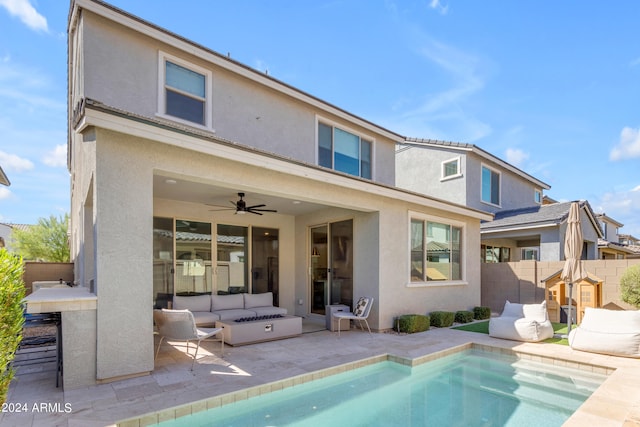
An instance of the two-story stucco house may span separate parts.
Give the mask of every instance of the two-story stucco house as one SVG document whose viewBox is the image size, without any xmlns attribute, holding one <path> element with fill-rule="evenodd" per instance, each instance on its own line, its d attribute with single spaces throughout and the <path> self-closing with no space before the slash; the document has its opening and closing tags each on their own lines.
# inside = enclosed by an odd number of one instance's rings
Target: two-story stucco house
<svg viewBox="0 0 640 427">
<path fill-rule="evenodd" d="M 289 85 L 105 3 L 93 0 L 74 0 L 69 17 L 69 121 L 68 162 L 71 175 L 71 244 L 77 286 L 89 287 L 98 296 L 96 313 L 79 314 L 87 342 L 83 362 L 95 360 L 93 373 L 89 368 L 74 385 L 144 373 L 154 369 L 152 309 L 168 305 L 173 295 L 273 291 L 274 303 L 301 317 L 324 319 L 326 303 L 352 304 L 358 297 L 367 295 L 376 298 L 369 322 L 377 330 L 392 328 L 395 315 L 470 308 L 480 303 L 480 222 L 492 219 L 489 213 L 396 187 L 395 146 L 403 137 Z"/>
<path fill-rule="evenodd" d="M 509 210 L 541 205 L 543 198 L 543 191 L 548 190 L 550 186 L 516 167 L 473 144 L 451 142 L 423 139 L 407 138 L 398 145 L 396 153 L 397 186 L 467 206 L 476 209 L 493 213 Z"/>
<path fill-rule="evenodd" d="M 551 261 L 563 259 L 564 226 L 568 212 L 569 204 L 558 204 L 544 195 L 543 191 L 551 189 L 549 185 L 473 144 L 406 138 L 397 148 L 396 155 L 397 181 L 398 186 L 495 214 L 495 220 L 481 224 L 481 257 L 483 262 L 504 262 L 534 259 Z M 582 204 L 585 211 L 585 233 L 587 242 L 586 259 L 596 259 L 597 253 L 598 225 L 589 206 Z"/>
</svg>

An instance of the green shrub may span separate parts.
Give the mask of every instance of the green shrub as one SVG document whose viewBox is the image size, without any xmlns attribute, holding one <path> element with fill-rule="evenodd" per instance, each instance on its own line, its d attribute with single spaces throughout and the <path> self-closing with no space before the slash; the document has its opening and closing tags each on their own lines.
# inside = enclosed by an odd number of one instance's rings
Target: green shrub
<svg viewBox="0 0 640 427">
<path fill-rule="evenodd" d="M 411 314 L 399 316 L 397 319 L 398 330 L 399 332 L 412 333 L 421 332 L 429 330 L 430 326 L 430 317 L 427 315 Z"/>
<path fill-rule="evenodd" d="M 22 258 L 10 254 L 4 248 L 0 250 L 0 402 L 5 403 L 10 383 L 14 376 L 14 371 L 10 365 L 15 357 L 15 353 L 22 338 L 22 328 L 24 320 L 23 311 L 21 303 L 25 295 L 25 290 L 22 277 L 23 271 L 23 265 Z"/>
<path fill-rule="evenodd" d="M 454 321 L 455 316 L 455 312 L 438 311 L 434 311 L 429 314 L 430 320 L 430 325 L 434 327 L 448 327 L 452 325 Z"/>
<path fill-rule="evenodd" d="M 489 319 L 491 316 L 491 311 L 490 307 L 481 306 L 477 306 L 473 308 L 473 315 L 475 320 L 482 320 Z"/>
<path fill-rule="evenodd" d="M 620 280 L 621 300 L 630 304 L 637 308 L 640 308 L 640 265 L 634 265 L 625 270 Z"/>
<path fill-rule="evenodd" d="M 460 323 L 469 323 L 473 321 L 474 317 L 474 313 L 470 311 L 457 311 L 455 314 L 455 319 L 454 317 L 455 322 Z"/>
</svg>

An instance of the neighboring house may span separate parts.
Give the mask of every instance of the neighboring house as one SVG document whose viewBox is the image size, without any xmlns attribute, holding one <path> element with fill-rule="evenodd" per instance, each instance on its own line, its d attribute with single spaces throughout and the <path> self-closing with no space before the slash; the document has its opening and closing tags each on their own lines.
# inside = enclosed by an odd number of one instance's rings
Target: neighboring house
<svg viewBox="0 0 640 427">
<path fill-rule="evenodd" d="M 376 298 L 369 322 L 374 329 L 389 329 L 398 314 L 472 308 L 480 303 L 480 222 L 493 219 L 491 214 L 395 187 L 395 146 L 403 137 L 224 56 L 104 3 L 91 0 L 72 1 L 69 19 L 69 167 L 71 174 L 71 249 L 76 282 L 97 292 L 97 313 L 75 313 L 76 322 L 81 322 L 89 358 L 96 357 L 86 368 L 98 381 L 145 373 L 154 369 L 152 308 L 166 305 L 174 294 L 253 292 L 274 291 L 274 302 L 294 314 L 324 321 L 326 303 L 352 304 L 361 295 Z M 268 211 L 257 216 L 242 207 L 255 205 Z"/>
<path fill-rule="evenodd" d="M 510 164 L 472 144 L 420 139 L 407 138 L 397 146 L 396 155 L 397 186 L 434 197 L 492 213 L 541 205 L 543 200 L 543 191 L 548 190 L 550 186 Z"/>
<path fill-rule="evenodd" d="M 3 170 L 1 166 L 0 167 L 0 184 L 7 186 L 10 186 L 10 182 L 8 178 Z"/>
<path fill-rule="evenodd" d="M 571 202 L 547 204 L 526 208 L 500 212 L 496 213 L 494 221 L 485 222 L 481 225 L 483 257 L 483 262 L 519 261 L 524 260 L 553 261 L 561 261 L 565 259 L 564 252 L 564 241 L 568 215 Z M 580 201 L 582 230 L 584 239 L 582 259 L 587 260 L 598 259 L 598 241 L 604 236 L 596 217 L 587 201 Z"/>
<path fill-rule="evenodd" d="M 0 248 L 5 247 L 11 250 L 11 240 L 12 234 L 14 229 L 22 230 L 26 230 L 31 226 L 24 224 L 0 223 Z"/>
<path fill-rule="evenodd" d="M 602 227 L 603 233 L 603 238 L 599 239 L 598 246 L 599 254 L 598 259 L 621 259 L 634 258 L 640 255 L 640 246 L 635 245 L 631 239 L 624 239 L 619 233 L 619 229 L 623 227 L 623 224 L 611 218 L 604 213 L 595 215 Z"/>
</svg>

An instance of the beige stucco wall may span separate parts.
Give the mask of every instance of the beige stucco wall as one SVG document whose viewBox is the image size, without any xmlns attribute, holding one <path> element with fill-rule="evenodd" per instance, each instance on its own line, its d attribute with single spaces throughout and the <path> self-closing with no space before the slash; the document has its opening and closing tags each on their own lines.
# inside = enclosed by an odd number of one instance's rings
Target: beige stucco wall
<svg viewBox="0 0 640 427">
<path fill-rule="evenodd" d="M 82 32 L 82 38 L 76 42 L 79 50 L 77 62 L 83 66 L 84 73 L 79 79 L 84 83 L 75 90 L 84 90 L 82 94 L 75 93 L 74 106 L 80 96 L 96 100 L 110 106 L 152 118 L 157 116 L 159 52 L 163 52 L 212 72 L 212 130 L 216 136 L 312 164 L 317 164 L 316 120 L 324 120 L 375 141 L 374 148 L 373 180 L 390 185 L 395 183 L 395 141 L 388 134 L 362 120 L 345 120 L 343 111 L 333 107 L 317 108 L 322 102 L 238 64 L 234 64 L 236 68 L 242 67 L 244 76 L 228 70 L 212 62 L 228 61 L 202 49 L 192 48 L 189 53 L 113 22 L 105 20 L 86 10 L 78 30 Z M 301 102 L 301 96 L 310 102 Z"/>
<path fill-rule="evenodd" d="M 563 269 L 564 261 L 547 262 L 522 261 L 518 262 L 482 264 L 482 305 L 489 306 L 494 312 L 501 313 L 506 299 L 512 302 L 529 303 L 540 302 L 545 299 L 545 284 L 541 281 Z M 629 266 L 640 265 L 640 260 L 590 260 L 583 261 L 585 270 L 603 280 L 602 299 L 603 307 L 613 309 L 634 309 L 630 305 L 621 301 L 619 286 L 620 278 Z"/>
<path fill-rule="evenodd" d="M 88 108 L 80 123 L 70 123 L 83 133 L 71 132 L 72 205 L 71 210 L 72 248 L 76 279 L 81 286 L 94 287 L 98 298 L 95 325 L 96 379 L 106 380 L 153 370 L 152 297 L 153 216 L 163 216 L 240 225 L 250 224 L 280 229 L 280 305 L 297 314 L 307 315 L 309 263 L 307 255 L 309 226 L 353 218 L 354 230 L 354 296 L 371 295 L 377 299 L 370 318 L 373 329 L 392 328 L 394 315 L 470 308 L 480 303 L 479 260 L 479 218 L 483 215 L 452 206 L 453 215 L 445 204 L 353 179 L 218 143 Z M 211 53 L 192 46 L 187 53 L 169 45 L 165 33 L 161 42 L 85 11 L 71 42 L 72 80 L 71 109 L 84 97 L 145 117 L 156 119 L 158 50 L 165 51 L 213 71 L 214 91 L 213 125 L 218 136 L 315 165 L 315 123 L 319 117 L 372 137 L 376 141 L 374 173 L 377 181 L 387 184 L 394 183 L 394 142 L 388 132 L 353 116 L 292 89 L 264 76 L 258 78 L 245 68 L 243 78 L 220 65 Z M 463 257 L 464 282 L 453 285 L 431 284 L 419 287 L 409 286 L 409 211 L 465 222 Z M 323 204 L 327 208 L 296 217 L 279 214 L 240 218 L 231 214 L 211 213 L 206 205 L 154 198 L 153 178 L 155 173 L 236 191 L 250 188 L 251 192 Z"/>
</svg>

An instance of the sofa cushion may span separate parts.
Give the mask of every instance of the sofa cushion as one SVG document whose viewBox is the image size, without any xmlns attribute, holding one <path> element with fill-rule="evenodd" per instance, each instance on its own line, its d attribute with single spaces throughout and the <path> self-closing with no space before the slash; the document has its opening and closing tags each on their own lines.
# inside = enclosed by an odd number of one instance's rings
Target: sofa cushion
<svg viewBox="0 0 640 427">
<path fill-rule="evenodd" d="M 177 310 L 181 310 L 186 309 L 192 312 L 207 312 L 211 311 L 211 295 L 181 296 L 177 295 L 173 297 L 173 308 Z"/>
<path fill-rule="evenodd" d="M 199 327 L 214 326 L 216 321 L 220 320 L 220 316 L 218 314 L 207 311 L 192 311 L 197 326 Z"/>
<path fill-rule="evenodd" d="M 251 294 L 247 293 L 243 294 L 244 298 L 244 309 L 251 309 L 255 307 L 268 307 L 273 306 L 273 297 L 272 292 L 265 292 L 267 293 Z"/>
<path fill-rule="evenodd" d="M 252 310 L 238 309 L 230 309 L 226 310 L 220 310 L 213 313 L 220 316 L 220 320 L 226 320 L 244 318 L 251 317 L 255 317 L 256 313 Z"/>
<path fill-rule="evenodd" d="M 211 295 L 211 311 L 215 312 L 220 310 L 243 309 L 244 307 L 244 303 L 243 294 L 231 294 L 227 295 Z"/>
<path fill-rule="evenodd" d="M 283 316 L 287 314 L 287 309 L 278 307 L 272 306 L 269 307 L 255 307 L 250 309 L 257 314 L 255 315 L 258 316 L 264 316 L 279 315 L 283 315 Z"/>
</svg>

